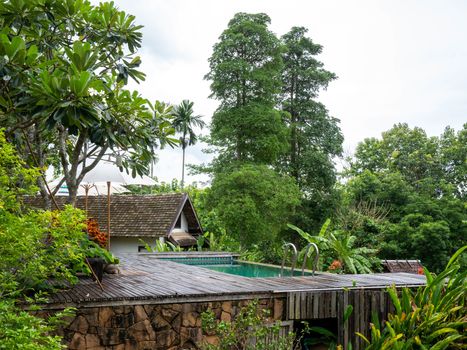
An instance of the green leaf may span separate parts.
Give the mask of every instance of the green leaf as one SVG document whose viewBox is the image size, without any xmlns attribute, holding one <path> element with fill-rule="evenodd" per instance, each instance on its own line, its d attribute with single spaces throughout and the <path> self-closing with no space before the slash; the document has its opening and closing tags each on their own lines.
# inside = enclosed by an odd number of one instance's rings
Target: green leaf
<svg viewBox="0 0 467 350">
<path fill-rule="evenodd" d="M 462 338 L 462 335 L 456 334 L 457 335 L 452 335 L 438 342 L 433 346 L 429 349 L 432 350 L 441 350 L 445 349 L 450 345 L 456 340 Z"/>
<path fill-rule="evenodd" d="M 348 305 L 344 313 L 343 321 L 345 324 L 348 320 L 353 311 L 353 307 L 352 305 Z"/>
<path fill-rule="evenodd" d="M 449 268 L 458 258 L 467 248 L 467 245 L 466 245 L 462 247 L 455 252 L 450 259 L 446 267 L 447 268 Z"/>
</svg>

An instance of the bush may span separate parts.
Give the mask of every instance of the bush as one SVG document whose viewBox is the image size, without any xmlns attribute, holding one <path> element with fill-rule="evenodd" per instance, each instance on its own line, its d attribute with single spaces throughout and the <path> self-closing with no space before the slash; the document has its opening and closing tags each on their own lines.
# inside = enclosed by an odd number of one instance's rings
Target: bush
<svg viewBox="0 0 467 350">
<path fill-rule="evenodd" d="M 268 321 L 269 311 L 262 309 L 258 306 L 258 301 L 253 301 L 241 309 L 239 313 L 232 322 L 222 321 L 218 322 L 212 310 L 202 313 L 202 326 L 204 334 L 214 335 L 218 340 L 217 344 L 211 344 L 205 341 L 201 345 L 201 349 L 208 350 L 290 350 L 294 344 L 295 334 L 290 332 L 287 336 L 279 336 L 280 324 Z"/>
<path fill-rule="evenodd" d="M 404 288 L 399 296 L 394 286 L 388 290 L 396 311 L 395 314 L 388 314 L 388 320 L 382 326 L 375 317 L 371 326 L 371 338 L 369 339 L 358 333 L 367 343 L 366 350 L 393 349 L 397 350 L 422 349 L 440 350 L 445 349 L 465 349 L 467 338 L 465 331 L 467 324 L 467 309 L 465 304 L 467 295 L 467 285 L 466 281 L 467 271 L 461 271 L 460 256 L 467 247 L 466 245 L 455 253 L 448 263 L 445 269 L 438 276 L 433 276 L 425 268 L 425 273 L 427 280 L 427 285 L 418 289 L 415 293 L 408 288 Z"/>
</svg>

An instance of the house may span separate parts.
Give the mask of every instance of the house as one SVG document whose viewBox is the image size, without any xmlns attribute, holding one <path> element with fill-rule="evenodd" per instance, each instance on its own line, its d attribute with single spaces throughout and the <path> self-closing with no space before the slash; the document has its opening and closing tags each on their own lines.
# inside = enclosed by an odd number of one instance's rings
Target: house
<svg viewBox="0 0 467 350">
<path fill-rule="evenodd" d="M 183 247 L 195 246 L 197 237 L 202 234 L 202 229 L 192 203 L 187 194 L 176 194 L 144 195 L 111 195 L 110 200 L 110 249 L 114 254 L 144 252 L 146 243 L 153 247 L 157 241 L 169 241 L 176 245 Z M 107 232 L 108 210 L 107 196 L 87 196 L 88 218 L 93 218 L 97 220 L 101 231 Z M 24 202 L 26 206 L 40 208 L 44 207 L 42 199 L 37 197 L 27 197 Z M 78 196 L 76 207 L 85 210 L 85 196 Z M 66 197 L 55 197 L 60 207 L 66 203 Z"/>
</svg>

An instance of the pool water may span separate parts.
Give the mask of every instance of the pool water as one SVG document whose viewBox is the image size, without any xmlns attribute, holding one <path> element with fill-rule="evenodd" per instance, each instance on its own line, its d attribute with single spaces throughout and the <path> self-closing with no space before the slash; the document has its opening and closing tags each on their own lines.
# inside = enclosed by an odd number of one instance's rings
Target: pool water
<svg viewBox="0 0 467 350">
<path fill-rule="evenodd" d="M 280 277 L 280 267 L 268 266 L 255 264 L 244 262 L 234 262 L 233 264 L 227 265 L 197 265 L 211 270 L 247 277 L 257 278 Z M 284 277 L 291 277 L 291 271 L 284 268 Z M 302 276 L 301 270 L 294 270 L 293 276 Z M 305 275 L 311 275 L 311 273 L 305 272 Z"/>
<path fill-rule="evenodd" d="M 179 263 L 201 267 L 215 271 L 252 278 L 257 278 L 280 277 L 280 266 L 269 265 L 245 262 L 236 260 L 231 257 L 213 258 L 180 258 L 161 258 L 164 260 L 168 260 Z M 284 267 L 284 277 L 291 277 L 291 271 Z M 302 274 L 300 269 L 295 269 L 293 275 L 294 276 L 301 276 Z M 311 275 L 311 272 L 304 272 L 306 276 Z"/>
</svg>

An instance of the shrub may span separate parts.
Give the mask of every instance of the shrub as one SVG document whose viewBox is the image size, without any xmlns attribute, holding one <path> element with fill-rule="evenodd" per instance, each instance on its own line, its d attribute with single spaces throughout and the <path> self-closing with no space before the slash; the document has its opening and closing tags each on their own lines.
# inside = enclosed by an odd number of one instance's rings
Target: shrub
<svg viewBox="0 0 467 350">
<path fill-rule="evenodd" d="M 425 273 L 427 280 L 427 285 L 414 292 L 407 288 L 403 289 L 399 296 L 394 286 L 388 290 L 395 308 L 395 314 L 388 314 L 388 320 L 382 326 L 375 317 L 371 326 L 371 336 L 369 340 L 361 334 L 357 334 L 364 339 L 368 345 L 367 350 L 391 349 L 398 350 L 421 349 L 439 350 L 446 349 L 465 349 L 467 338 L 465 331 L 467 324 L 467 316 L 466 299 L 467 285 L 466 281 L 467 271 L 461 271 L 460 256 L 467 249 L 466 245 L 454 254 L 443 271 L 435 277 L 425 268 Z"/>
<path fill-rule="evenodd" d="M 239 313 L 232 322 L 222 321 L 217 321 L 213 311 L 207 311 L 202 314 L 202 327 L 205 334 L 213 335 L 218 338 L 217 344 L 211 344 L 205 341 L 201 344 L 201 349 L 207 350 L 289 350 L 293 347 L 295 336 L 294 332 L 284 336 L 279 336 L 280 324 L 276 323 L 268 322 L 269 311 L 259 308 L 258 301 L 253 301 L 241 309 Z"/>
</svg>

